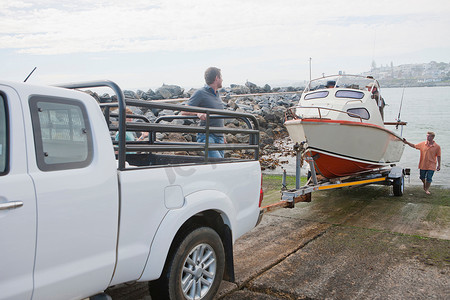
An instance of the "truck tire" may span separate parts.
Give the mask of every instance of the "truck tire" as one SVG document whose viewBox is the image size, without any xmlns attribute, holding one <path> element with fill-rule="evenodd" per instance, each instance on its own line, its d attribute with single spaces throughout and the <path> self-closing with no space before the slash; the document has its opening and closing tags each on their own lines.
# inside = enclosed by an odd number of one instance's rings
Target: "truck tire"
<svg viewBox="0 0 450 300">
<path fill-rule="evenodd" d="M 393 190 L 394 196 L 402 196 L 404 191 L 404 175 L 402 174 L 403 175 L 399 178 L 394 179 L 393 184 Z"/>
<path fill-rule="evenodd" d="M 160 279 L 149 283 L 150 293 L 153 299 L 167 299 L 206 300 L 213 299 L 221 283 L 223 277 L 225 264 L 225 253 L 221 238 L 214 230 L 208 227 L 201 227 L 193 230 L 184 235 L 174 246 L 169 256 Z"/>
</svg>

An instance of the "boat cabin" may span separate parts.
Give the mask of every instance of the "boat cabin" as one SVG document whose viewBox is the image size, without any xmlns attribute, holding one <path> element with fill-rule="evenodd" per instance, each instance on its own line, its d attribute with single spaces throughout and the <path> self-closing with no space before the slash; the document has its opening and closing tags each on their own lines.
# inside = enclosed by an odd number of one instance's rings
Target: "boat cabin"
<svg viewBox="0 0 450 300">
<path fill-rule="evenodd" d="M 383 118 L 384 101 L 380 93 L 380 86 L 377 80 L 371 77 L 360 76 L 356 75 L 338 75 L 324 77 L 310 81 L 309 85 L 305 89 L 294 114 L 303 119 L 308 118 L 315 118 L 335 120 L 344 120 L 367 123 L 384 126 Z"/>
</svg>

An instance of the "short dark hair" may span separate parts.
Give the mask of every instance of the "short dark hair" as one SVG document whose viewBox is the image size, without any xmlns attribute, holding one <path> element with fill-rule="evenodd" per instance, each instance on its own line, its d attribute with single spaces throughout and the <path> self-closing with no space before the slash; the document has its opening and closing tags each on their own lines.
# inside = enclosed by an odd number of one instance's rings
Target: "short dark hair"
<svg viewBox="0 0 450 300">
<path fill-rule="evenodd" d="M 221 74 L 221 70 L 219 68 L 213 67 L 208 67 L 210 68 L 206 69 L 204 76 L 205 77 L 205 81 L 208 85 L 213 83 L 218 75 L 220 79 Z"/>
</svg>

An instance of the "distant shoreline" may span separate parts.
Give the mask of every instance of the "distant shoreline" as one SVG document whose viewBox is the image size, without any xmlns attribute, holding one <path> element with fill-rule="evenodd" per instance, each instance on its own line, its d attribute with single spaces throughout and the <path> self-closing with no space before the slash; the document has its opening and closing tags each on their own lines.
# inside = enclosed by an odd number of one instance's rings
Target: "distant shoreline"
<svg viewBox="0 0 450 300">
<path fill-rule="evenodd" d="M 409 85 L 391 84 L 383 84 L 383 82 L 381 80 L 380 85 L 384 88 L 401 88 L 406 87 L 404 88 L 421 87 L 448 87 L 450 86 L 450 82 L 447 82 L 439 84 L 429 84 L 419 85 L 417 84 L 413 85 Z"/>
</svg>

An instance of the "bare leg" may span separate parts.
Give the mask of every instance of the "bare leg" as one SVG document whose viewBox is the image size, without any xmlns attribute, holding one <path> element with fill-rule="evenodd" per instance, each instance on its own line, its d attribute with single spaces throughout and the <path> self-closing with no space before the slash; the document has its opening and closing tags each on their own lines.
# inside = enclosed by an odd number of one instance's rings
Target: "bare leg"
<svg viewBox="0 0 450 300">
<path fill-rule="evenodd" d="M 429 189 L 431 185 L 431 182 L 425 182 L 425 185 L 424 186 L 426 194 L 431 194 L 431 191 L 430 193 Z"/>
<path fill-rule="evenodd" d="M 426 184 L 428 183 L 424 180 L 426 179 L 421 179 L 423 183 L 423 187 L 424 191 L 427 191 Z"/>
</svg>

